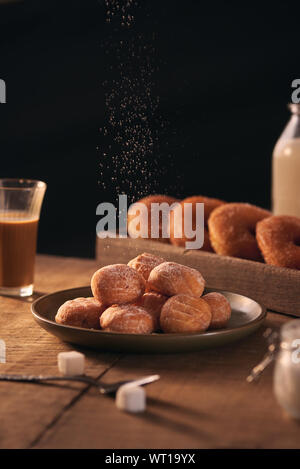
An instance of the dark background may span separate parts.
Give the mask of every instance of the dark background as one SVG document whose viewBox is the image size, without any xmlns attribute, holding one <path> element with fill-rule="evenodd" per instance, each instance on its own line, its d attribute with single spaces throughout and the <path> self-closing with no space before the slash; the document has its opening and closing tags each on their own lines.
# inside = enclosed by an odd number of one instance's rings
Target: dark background
<svg viewBox="0 0 300 469">
<path fill-rule="evenodd" d="M 256 6 L 242 2 L 201 2 L 197 0 L 140 0 L 131 34 L 144 33 L 147 38 L 154 32 L 158 69 L 154 74 L 156 90 L 161 99 L 159 109 L 162 119 L 168 122 L 168 128 L 161 137 L 160 147 L 155 158 L 164 170 L 153 191 L 181 197 L 198 194 L 222 198 L 228 201 L 245 201 L 266 207 L 270 206 L 270 174 L 272 149 L 289 116 L 286 105 L 290 101 L 292 80 L 299 77 L 299 12 L 290 1 Z M 104 48 L 113 38 L 113 34 L 122 36 L 122 31 L 113 33 L 105 21 L 105 2 L 90 0 L 23 1 L 16 4 L 0 4 L 0 77 L 7 83 L 7 104 L 0 106 L 0 177 L 26 177 L 44 180 L 48 186 L 41 217 L 39 237 L 39 252 L 78 256 L 93 256 L 95 237 L 95 207 L 101 201 L 115 201 L 114 184 L 108 178 L 105 189 L 98 184 L 101 153 L 95 149 L 101 142 L 100 128 L 105 122 L 105 102 L 102 81 L 112 78 L 113 71 L 108 71 Z"/>
</svg>

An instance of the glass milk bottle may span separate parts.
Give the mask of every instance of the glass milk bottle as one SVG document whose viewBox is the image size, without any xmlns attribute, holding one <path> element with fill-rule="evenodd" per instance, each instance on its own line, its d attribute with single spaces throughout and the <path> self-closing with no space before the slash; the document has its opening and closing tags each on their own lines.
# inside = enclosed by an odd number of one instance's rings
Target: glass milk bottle
<svg viewBox="0 0 300 469">
<path fill-rule="evenodd" d="M 280 350 L 277 356 L 274 372 L 274 392 L 278 402 L 289 415 L 300 420 L 300 319 L 290 321 L 283 326 L 281 330 L 281 337 Z"/>
<path fill-rule="evenodd" d="M 300 217 L 300 104 L 290 104 L 289 107 L 292 115 L 282 134 L 276 144 L 273 152 L 272 173 L 272 197 L 273 213 L 276 215 L 290 215 Z"/>
</svg>

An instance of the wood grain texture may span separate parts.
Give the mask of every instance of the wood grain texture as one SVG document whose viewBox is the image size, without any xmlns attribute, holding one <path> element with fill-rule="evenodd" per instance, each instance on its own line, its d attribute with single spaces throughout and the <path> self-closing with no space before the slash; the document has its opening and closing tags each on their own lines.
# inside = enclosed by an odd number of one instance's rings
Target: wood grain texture
<svg viewBox="0 0 300 469">
<path fill-rule="evenodd" d="M 84 351 L 87 358 L 87 373 L 109 382 L 121 379 L 127 379 L 155 372 L 161 374 L 161 380 L 147 388 L 148 404 L 146 413 L 139 415 L 130 415 L 117 410 L 112 398 L 102 396 L 95 390 L 81 384 L 73 384 L 65 386 L 18 384 L 0 382 L 0 448 L 226 448 L 230 447 L 251 448 L 300 448 L 299 424 L 285 416 L 275 401 L 272 391 L 272 368 L 268 369 L 257 385 L 247 385 L 245 378 L 253 366 L 261 359 L 265 352 L 265 344 L 261 330 L 247 339 L 227 347 L 195 353 L 170 355 L 125 355 Z M 63 343 L 40 328 L 31 317 L 29 301 L 12 298 L 0 297 L 0 337 L 7 342 L 7 364 L 0 364 L 0 373 L 39 373 L 50 374 L 57 372 L 56 358 L 59 351 L 69 350 L 71 346 Z M 45 256 L 37 256 L 36 291 L 48 292 L 88 284 L 92 274 L 101 264 L 116 262 L 116 256 L 126 262 L 126 255 L 133 257 L 132 252 L 124 253 L 124 243 L 100 261 L 95 261 Z M 277 329 L 290 318 L 283 315 L 269 314 L 266 325 Z"/>
<path fill-rule="evenodd" d="M 57 387 L 50 384 L 40 385 L 0 382 L 0 410 L 1 414 L 0 437 L 0 448 L 28 448 L 42 435 L 46 428 L 50 427 L 70 404 L 89 388 L 81 383 Z M 0 297 L 0 338 L 6 342 L 6 364 L 0 364 L 0 373 L 51 374 L 58 374 L 57 363 L 57 353 L 75 348 L 61 342 L 56 338 L 48 334 L 36 324 L 31 315 L 29 300 Z M 88 283 L 91 275 L 97 267 L 97 262 L 81 260 L 43 256 L 37 256 L 36 289 L 44 293 Z M 113 354 L 101 354 L 90 351 L 85 351 L 87 361 L 86 365 L 87 373 L 97 377 L 107 370 L 120 356 Z"/>
<path fill-rule="evenodd" d="M 182 248 L 145 239 L 116 238 L 98 239 L 96 252 L 97 258 L 102 265 L 119 262 L 126 263 L 137 255 L 146 251 L 163 257 L 167 260 L 172 260 L 200 270 L 209 287 L 222 289 L 245 295 L 256 300 L 261 303 L 267 308 L 278 312 L 300 316 L 300 271 L 272 266 L 257 262 L 214 254 L 206 252 L 192 250 L 186 251 Z"/>
<path fill-rule="evenodd" d="M 152 373 L 160 373 L 161 380 L 147 387 L 147 411 L 139 416 L 118 411 L 112 398 L 102 398 L 93 390 L 89 390 L 71 409 L 66 411 L 56 426 L 49 429 L 35 447 L 40 448 L 284 448 L 300 448 L 299 432 L 300 425 L 283 414 L 273 395 L 272 388 L 272 366 L 267 370 L 258 384 L 248 384 L 245 379 L 250 369 L 262 357 L 265 347 L 265 342 L 260 332 L 245 340 L 229 347 L 188 354 L 156 356 L 144 355 L 140 356 L 130 355 L 123 357 L 105 376 L 105 380 L 110 381 Z M 267 325 L 277 328 L 287 319 L 282 316 L 270 314 Z"/>
</svg>

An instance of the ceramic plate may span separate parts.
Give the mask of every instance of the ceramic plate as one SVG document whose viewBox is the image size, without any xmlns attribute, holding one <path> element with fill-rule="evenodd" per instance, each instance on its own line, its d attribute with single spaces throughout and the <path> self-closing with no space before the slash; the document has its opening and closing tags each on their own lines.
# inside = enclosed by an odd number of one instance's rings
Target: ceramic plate
<svg viewBox="0 0 300 469">
<path fill-rule="evenodd" d="M 143 353 L 165 353 L 188 352 L 224 345 L 241 339 L 250 334 L 260 327 L 266 316 L 266 311 L 264 307 L 248 297 L 226 291 L 206 289 L 206 292 L 213 291 L 218 291 L 226 296 L 232 306 L 232 316 L 226 328 L 202 333 L 183 334 L 170 334 L 156 333 L 145 335 L 116 333 L 93 330 L 57 324 L 54 319 L 57 311 L 61 304 L 68 300 L 78 297 L 92 297 L 90 286 L 70 289 L 58 291 L 41 297 L 34 302 L 31 307 L 34 318 L 48 332 L 67 342 L 103 351 Z"/>
</svg>

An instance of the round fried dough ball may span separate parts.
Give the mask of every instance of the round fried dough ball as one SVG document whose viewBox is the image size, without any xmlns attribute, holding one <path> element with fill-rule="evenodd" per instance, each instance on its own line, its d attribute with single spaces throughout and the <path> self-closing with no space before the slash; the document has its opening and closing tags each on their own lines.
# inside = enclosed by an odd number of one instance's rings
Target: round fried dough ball
<svg viewBox="0 0 300 469">
<path fill-rule="evenodd" d="M 205 285 L 205 281 L 200 272 L 195 269 L 173 262 L 164 262 L 153 269 L 150 274 L 148 281 L 148 284 L 151 289 L 165 295 L 170 296 L 176 295 L 182 293 L 200 297 L 202 295 Z"/>
<path fill-rule="evenodd" d="M 179 294 L 168 299 L 162 309 L 160 317 L 160 322 L 162 330 L 167 333 L 190 333 L 203 332 L 208 329 L 212 316 L 210 306 L 203 299 L 184 294 Z"/>
<path fill-rule="evenodd" d="M 114 265 L 109 265 L 102 268 L 95 272 L 91 280 L 91 286 L 94 297 L 103 304 L 107 305 L 128 303 L 137 301 L 143 294 L 145 290 L 146 283 L 142 275 L 136 270 L 124 264 L 116 264 Z"/>
<path fill-rule="evenodd" d="M 145 309 L 139 306 L 126 304 L 128 305 L 114 305 L 105 310 L 100 319 L 100 323 L 103 330 L 110 332 L 133 334 L 149 334 L 154 331 L 154 319 Z"/>
<path fill-rule="evenodd" d="M 93 329 L 99 329 L 100 327 L 99 320 L 101 315 L 105 309 L 105 306 L 100 302 L 94 298 L 85 298 L 82 297 L 67 301 L 60 306 L 55 317 L 55 321 L 60 324 L 79 327 Z"/>
<path fill-rule="evenodd" d="M 209 305 L 211 309 L 212 314 L 212 318 L 210 326 L 211 329 L 225 328 L 231 316 L 231 307 L 229 302 L 225 296 L 217 292 L 212 292 L 207 294 L 202 297 Z"/>
</svg>

